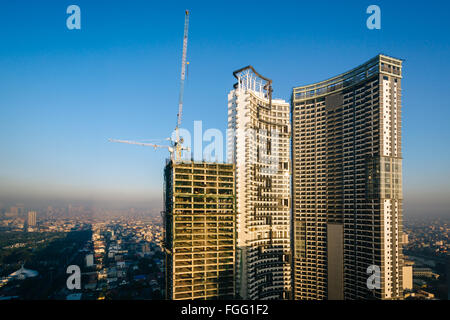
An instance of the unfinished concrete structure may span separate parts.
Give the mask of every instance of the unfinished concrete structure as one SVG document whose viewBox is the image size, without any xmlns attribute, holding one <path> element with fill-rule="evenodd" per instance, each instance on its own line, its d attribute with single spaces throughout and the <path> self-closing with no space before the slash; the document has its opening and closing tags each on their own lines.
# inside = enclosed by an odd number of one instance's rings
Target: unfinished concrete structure
<svg viewBox="0 0 450 320">
<path fill-rule="evenodd" d="M 235 247 L 236 243 L 235 224 L 235 198 L 234 165 L 199 162 L 177 162 L 169 161 L 165 168 L 165 213 L 164 217 L 165 229 L 166 269 L 166 298 L 176 300 L 205 299 L 233 299 L 235 292 Z"/>
</svg>

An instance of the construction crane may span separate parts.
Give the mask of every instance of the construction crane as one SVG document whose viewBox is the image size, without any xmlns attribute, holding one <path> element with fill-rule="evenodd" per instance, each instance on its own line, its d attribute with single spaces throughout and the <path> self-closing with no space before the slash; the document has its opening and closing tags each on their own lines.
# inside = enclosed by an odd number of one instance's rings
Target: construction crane
<svg viewBox="0 0 450 320">
<path fill-rule="evenodd" d="M 172 161 L 181 161 L 181 154 L 183 150 L 189 151 L 189 148 L 182 145 L 184 141 L 179 132 L 181 125 L 183 107 L 184 87 L 185 78 L 186 72 L 186 65 L 187 49 L 188 39 L 189 17 L 190 12 L 186 9 L 185 14 L 184 34 L 183 41 L 183 48 L 181 68 L 181 76 L 179 98 L 178 106 L 177 121 L 175 129 L 175 139 L 169 137 L 168 139 L 171 143 L 171 145 L 161 145 L 149 143 L 135 141 L 125 140 L 109 139 L 110 142 L 130 144 L 137 145 L 154 147 L 155 149 L 160 148 L 166 148 L 170 153 L 170 157 Z"/>
</svg>

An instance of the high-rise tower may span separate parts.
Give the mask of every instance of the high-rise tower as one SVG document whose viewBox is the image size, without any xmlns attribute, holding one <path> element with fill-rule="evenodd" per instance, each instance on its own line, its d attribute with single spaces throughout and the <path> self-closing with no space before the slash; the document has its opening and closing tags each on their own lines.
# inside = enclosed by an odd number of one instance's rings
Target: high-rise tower
<svg viewBox="0 0 450 320">
<path fill-rule="evenodd" d="M 28 212 L 27 223 L 28 227 L 35 227 L 36 225 L 36 218 L 37 214 L 36 211 L 30 211 Z"/>
<path fill-rule="evenodd" d="M 166 266 L 166 295 L 168 299 L 179 300 L 204 299 L 233 299 L 235 292 L 235 199 L 234 166 L 230 164 L 224 164 L 200 162 L 177 162 L 169 161 L 165 168 L 165 213 L 164 217 L 165 231 Z"/>
<path fill-rule="evenodd" d="M 282 100 L 272 99 L 271 80 L 260 75 L 252 67 L 248 66 L 234 72 L 237 82 L 228 96 L 228 162 L 234 163 L 236 168 L 237 249 L 237 296 L 246 299 L 289 299 L 291 289 L 290 264 L 290 124 L 289 104 Z"/>
<path fill-rule="evenodd" d="M 293 290 L 295 299 L 396 299 L 402 297 L 402 164 L 401 141 L 401 95 L 402 61 L 385 55 L 379 55 L 362 65 L 341 75 L 311 85 L 294 88 L 292 96 L 293 198 Z M 379 270 L 380 285 L 368 279 L 370 275 Z"/>
</svg>

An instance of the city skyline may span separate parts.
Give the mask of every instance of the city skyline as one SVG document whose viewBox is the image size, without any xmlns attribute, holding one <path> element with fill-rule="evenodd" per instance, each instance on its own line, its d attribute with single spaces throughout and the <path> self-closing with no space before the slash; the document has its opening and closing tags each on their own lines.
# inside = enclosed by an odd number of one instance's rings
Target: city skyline
<svg viewBox="0 0 450 320">
<path fill-rule="evenodd" d="M 168 153 L 137 147 L 109 144 L 106 138 L 155 139 L 168 137 L 175 126 L 178 86 L 182 18 L 185 4 L 176 4 L 172 7 L 135 2 L 134 6 L 94 3 L 79 1 L 83 22 L 81 31 L 70 31 L 65 28 L 65 6 L 44 1 L 40 4 L 25 4 L 32 10 L 22 11 L 19 3 L 2 4 L 1 22 L 5 27 L 0 32 L 4 40 L 0 47 L 0 62 L 5 76 L 1 78 L 3 101 L 0 113 L 2 120 L 0 144 L 3 156 L 0 171 L 0 202 L 7 204 L 17 202 L 44 202 L 56 199 L 104 204 L 111 203 L 113 199 L 119 203 L 141 203 L 158 211 L 162 206 L 163 165 Z M 293 86 L 313 83 L 341 73 L 381 52 L 405 59 L 404 66 L 405 81 L 402 85 L 405 96 L 403 103 L 404 130 L 404 217 L 425 214 L 448 214 L 450 171 L 447 167 L 449 153 L 446 143 L 450 131 L 445 128 L 449 113 L 446 103 L 445 76 L 450 66 L 442 58 L 448 55 L 449 47 L 445 33 L 444 12 L 429 4 L 393 4 L 383 1 L 379 3 L 382 12 L 382 30 L 368 30 L 365 26 L 367 4 L 353 2 L 344 8 L 330 2 L 325 9 L 313 4 L 304 4 L 292 10 L 290 3 L 274 8 L 270 14 L 246 3 L 242 9 L 255 12 L 241 25 L 233 23 L 240 15 L 227 6 L 204 3 L 191 6 L 192 19 L 184 126 L 191 131 L 194 120 L 202 120 L 204 129 L 217 128 L 224 133 L 227 123 L 226 90 L 234 83 L 230 72 L 249 63 L 274 80 L 274 96 L 288 100 Z M 275 17 L 266 22 L 270 28 L 262 28 L 258 22 L 261 15 Z M 292 21 L 296 11 L 311 12 L 302 19 Z M 417 26 L 411 22 L 420 19 L 428 22 Z M 321 26 L 318 20 L 328 20 L 327 26 Z M 328 23 L 336 26 L 331 31 Z"/>
</svg>

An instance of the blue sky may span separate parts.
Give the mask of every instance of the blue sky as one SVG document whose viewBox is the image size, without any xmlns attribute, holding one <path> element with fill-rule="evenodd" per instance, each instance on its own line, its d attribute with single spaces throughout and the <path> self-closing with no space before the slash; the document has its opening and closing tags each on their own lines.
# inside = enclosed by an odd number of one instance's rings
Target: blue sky
<svg viewBox="0 0 450 320">
<path fill-rule="evenodd" d="M 275 97 L 289 100 L 292 87 L 323 80 L 348 70 L 381 53 L 405 59 L 403 73 L 403 140 L 405 215 L 448 213 L 450 204 L 449 100 L 450 53 L 448 15 L 450 8 L 448 1 L 342 1 L 193 1 L 189 2 L 135 1 L 21 1 L 0 2 L 0 201 L 62 198 L 83 200 L 145 202 L 156 208 L 161 207 L 162 189 L 162 170 L 167 153 L 143 147 L 108 143 L 107 138 L 142 139 L 162 139 L 170 135 L 176 123 L 182 38 L 185 8 L 191 10 L 188 56 L 190 64 L 186 85 L 183 127 L 192 130 L 194 120 L 203 120 L 203 129 L 214 128 L 226 130 L 227 94 L 234 82 L 232 71 L 250 64 L 273 81 Z M 375 3 L 381 7 L 381 30 L 366 29 L 366 7 Z M 66 26 L 66 7 L 76 3 L 81 9 L 81 30 L 68 30 Z"/>
</svg>

